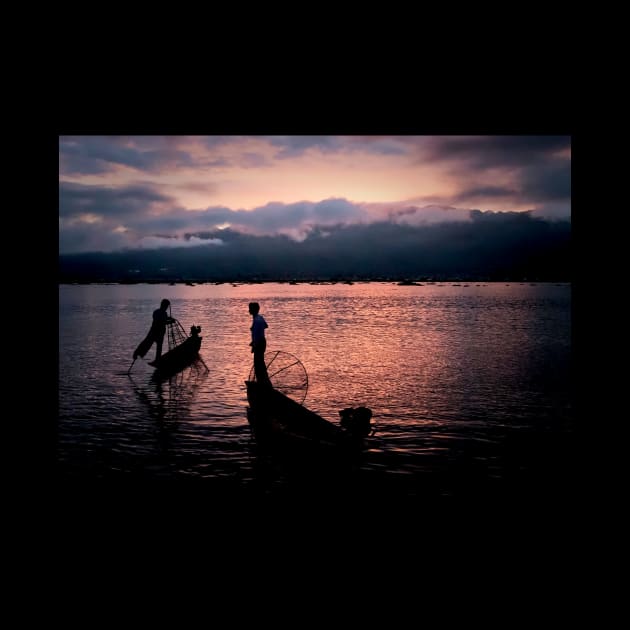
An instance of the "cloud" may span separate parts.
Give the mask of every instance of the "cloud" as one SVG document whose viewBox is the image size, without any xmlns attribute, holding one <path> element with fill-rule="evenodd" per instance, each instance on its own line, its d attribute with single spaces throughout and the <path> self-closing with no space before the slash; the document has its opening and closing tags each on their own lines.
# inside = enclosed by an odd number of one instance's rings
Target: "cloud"
<svg viewBox="0 0 630 630">
<path fill-rule="evenodd" d="M 249 152 L 244 152 L 241 156 L 239 161 L 239 165 L 245 168 L 255 168 L 260 167 L 271 166 L 272 163 L 261 153 Z"/>
<path fill-rule="evenodd" d="M 104 217 L 123 217 L 146 213 L 160 206 L 166 207 L 174 203 L 173 198 L 158 192 L 155 187 L 139 185 L 116 188 L 92 185 L 86 185 L 62 181 L 59 185 L 59 217 L 70 217 L 90 213 Z"/>
<path fill-rule="evenodd" d="M 132 247 L 172 247 L 174 241 L 168 240 L 192 233 L 228 225 L 242 232 L 261 235 L 286 234 L 297 240 L 303 240 L 313 227 L 361 222 L 370 219 L 369 215 L 361 206 L 342 199 L 328 199 L 317 202 L 300 202 L 292 204 L 270 203 L 251 211 L 235 210 L 224 207 L 210 207 L 204 210 L 191 211 L 173 206 L 174 200 L 149 186 L 133 186 L 117 189 L 62 182 L 59 189 L 60 232 L 68 232 L 60 241 L 60 251 L 77 251 L 81 247 L 94 247 L 98 240 L 98 234 L 102 234 L 102 242 L 94 251 L 107 251 L 111 248 Z M 98 232 L 93 227 L 94 223 L 99 223 Z"/>
<path fill-rule="evenodd" d="M 453 196 L 453 200 L 457 202 L 472 202 L 489 199 L 510 199 L 518 192 L 513 189 L 500 186 L 490 186 L 480 186 L 466 189 Z"/>
<path fill-rule="evenodd" d="M 550 202 L 544 203 L 531 210 L 531 215 L 534 217 L 541 218 L 553 221 L 561 221 L 570 220 L 571 216 L 571 202 L 560 201 L 558 202 Z"/>
<path fill-rule="evenodd" d="M 291 204 L 272 202 L 249 211 L 239 210 L 234 211 L 227 208 L 209 208 L 204 211 L 187 213 L 191 226 L 210 227 L 228 223 L 232 228 L 251 234 L 293 234 L 300 238 L 315 225 L 324 226 L 359 222 L 370 217 L 363 208 L 344 199 L 327 199 L 319 202 L 310 202 L 304 201 Z"/>
<path fill-rule="evenodd" d="M 194 247 L 205 245 L 221 246 L 225 243 L 220 239 L 216 238 L 209 238 L 203 239 L 196 236 L 191 236 L 188 238 L 168 237 L 152 236 L 148 236 L 140 239 L 137 243 L 137 249 L 158 249 L 171 248 Z"/>
<path fill-rule="evenodd" d="M 408 142 L 404 137 L 386 136 L 328 136 L 324 135 L 316 136 L 297 135 L 295 136 L 270 136 L 266 137 L 272 146 L 281 149 L 273 156 L 277 159 L 283 160 L 302 156 L 311 150 L 316 150 L 324 154 L 348 153 L 357 151 L 378 155 L 404 155 L 409 153 Z"/>
<path fill-rule="evenodd" d="M 301 243 L 282 236 L 256 236 L 225 230 L 218 235 L 207 234 L 189 238 L 191 242 L 208 242 L 208 238 L 220 239 L 224 245 L 204 247 L 172 247 L 156 249 L 150 247 L 109 254 L 60 257 L 60 273 L 67 280 L 98 278 L 118 279 L 125 276 L 129 268 L 138 269 L 144 277 L 166 277 L 163 272 L 174 278 L 233 279 L 237 277 L 278 278 L 367 276 L 372 277 L 482 277 L 490 279 L 510 278 L 570 279 L 570 224 L 566 222 L 549 222 L 532 217 L 530 213 L 507 212 L 501 213 L 472 211 L 472 221 L 435 224 L 415 227 L 384 222 L 313 229 Z"/>
<path fill-rule="evenodd" d="M 258 227 L 264 230 L 271 228 L 290 228 L 299 227 L 305 224 L 327 225 L 359 221 L 366 216 L 360 206 L 343 199 L 328 199 L 318 202 L 301 202 L 293 204 L 270 203 L 251 214 Z"/>
<path fill-rule="evenodd" d="M 432 204 L 420 206 L 407 201 L 394 203 L 370 203 L 363 206 L 370 216 L 370 222 L 385 221 L 402 225 L 410 225 L 414 226 L 431 225 L 441 223 L 470 222 L 470 210 L 466 208 L 459 208 L 443 204 Z"/>
<path fill-rule="evenodd" d="M 109 251 L 126 248 L 156 248 L 192 247 L 209 243 L 201 239 L 191 239 L 189 235 L 209 234 L 227 226 L 239 233 L 262 236 L 283 235 L 301 243 L 313 233 L 321 233 L 324 228 L 385 222 L 396 225 L 413 227 L 455 223 L 470 223 L 475 217 L 469 207 L 459 207 L 442 204 L 417 205 L 409 202 L 357 204 L 342 198 L 330 198 L 318 202 L 302 201 L 290 204 L 272 202 L 250 210 L 234 210 L 224 206 L 216 206 L 192 211 L 174 206 L 174 200 L 150 186 L 132 186 L 116 189 L 61 182 L 60 190 L 60 252 L 95 251 Z M 460 197 L 472 203 L 478 198 L 507 196 L 511 191 L 496 187 L 478 187 L 460 192 Z M 533 217 L 567 218 L 568 212 L 557 205 L 532 208 Z M 504 216 L 509 213 L 488 212 L 483 217 Z"/>
<path fill-rule="evenodd" d="M 442 203 L 479 205 L 484 204 L 495 205 L 497 201 L 513 207 L 522 207 L 526 204 L 537 206 L 546 202 L 563 200 L 569 203 L 571 194 L 571 156 L 571 136 L 491 136 L 486 137 L 432 137 L 418 147 L 417 160 L 424 164 L 432 162 L 442 164 L 459 189 L 449 197 L 442 199 Z"/>
<path fill-rule="evenodd" d="M 481 169 L 515 167 L 523 167 L 540 160 L 542 156 L 551 156 L 561 151 L 569 149 L 571 145 L 570 136 L 523 135 L 519 136 L 498 136 L 430 137 L 422 146 L 424 153 L 424 159 L 428 161 L 451 161 L 465 164 L 467 168 Z"/>
<path fill-rule="evenodd" d="M 311 150 L 326 155 L 359 152 L 385 156 L 406 154 L 410 152 L 410 141 L 408 137 L 378 136 L 286 135 L 282 136 L 253 136 L 231 135 L 202 136 L 61 136 L 59 140 L 59 164 L 61 176 L 103 175 L 114 172 L 123 167 L 147 173 L 159 173 L 168 168 L 229 168 L 237 166 L 244 168 L 271 167 L 275 160 L 283 161 L 304 156 Z"/>
<path fill-rule="evenodd" d="M 548 159 L 539 164 L 532 164 L 523 169 L 521 176 L 522 195 L 529 200 L 538 201 L 553 201 L 571 199 L 571 177 L 570 160 L 564 159 Z"/>
<path fill-rule="evenodd" d="M 532 218 L 571 218 L 571 140 L 569 136 L 300 136 L 68 136 L 59 138 L 60 172 L 59 194 L 60 252 L 93 249 L 101 251 L 127 247 L 172 248 L 177 239 L 185 239 L 185 247 L 195 246 L 185 235 L 213 232 L 219 225 L 249 235 L 285 235 L 298 242 L 325 228 L 385 222 L 408 227 L 472 222 L 470 210 L 530 210 Z M 366 194 L 363 199 L 379 199 L 383 189 L 393 202 L 354 203 L 335 190 L 361 198 L 364 172 L 366 191 L 376 182 L 377 194 Z M 318 195 L 322 172 L 327 178 Z M 303 193 L 306 200 L 291 201 Z"/>
<path fill-rule="evenodd" d="M 160 172 L 166 168 L 188 166 L 193 166 L 195 162 L 187 151 L 178 150 L 177 146 L 186 141 L 185 137 L 154 136 L 138 137 L 103 136 L 83 136 L 79 137 L 59 137 L 59 164 L 61 176 L 70 176 L 100 174 L 115 171 L 117 167 L 126 167 L 147 172 Z"/>
<path fill-rule="evenodd" d="M 94 223 L 65 222 L 61 220 L 60 224 L 59 237 L 59 248 L 60 254 L 66 253 L 68 254 L 84 252 L 110 252 L 119 250 L 128 246 L 129 242 L 128 235 L 115 229 L 103 229 L 102 225 Z"/>
<path fill-rule="evenodd" d="M 212 135 L 210 136 L 199 136 L 199 140 L 202 145 L 208 149 L 214 150 L 218 147 L 222 147 L 247 138 L 247 136 L 229 135 Z"/>
<path fill-rule="evenodd" d="M 266 138 L 272 146 L 281 149 L 273 156 L 277 159 L 286 159 L 299 157 L 311 149 L 316 149 L 323 153 L 335 153 L 340 151 L 344 148 L 344 143 L 342 138 L 338 136 L 297 136 L 270 136 Z"/>
</svg>

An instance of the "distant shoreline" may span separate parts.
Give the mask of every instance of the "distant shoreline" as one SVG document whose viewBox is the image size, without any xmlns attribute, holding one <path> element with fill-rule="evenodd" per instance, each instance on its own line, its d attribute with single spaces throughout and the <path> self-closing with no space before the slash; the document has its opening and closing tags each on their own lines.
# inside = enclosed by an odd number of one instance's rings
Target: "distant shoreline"
<svg viewBox="0 0 630 630">
<path fill-rule="evenodd" d="M 534 284 L 571 284 L 571 280 L 562 278 L 543 279 L 537 278 L 470 278 L 454 277 L 452 278 L 429 279 L 419 278 L 409 279 L 387 278 L 352 278 L 339 280 L 335 279 L 268 279 L 262 280 L 241 278 L 226 280 L 205 280 L 197 279 L 182 281 L 146 279 L 129 280 L 89 279 L 66 279 L 58 281 L 58 285 L 125 285 L 148 284 L 175 286 L 219 285 L 270 284 L 284 284 L 295 285 L 306 284 L 315 285 L 360 284 L 373 283 L 394 284 L 400 286 L 414 286 L 433 285 L 447 283 L 482 283 L 486 284 L 505 283 Z"/>
</svg>

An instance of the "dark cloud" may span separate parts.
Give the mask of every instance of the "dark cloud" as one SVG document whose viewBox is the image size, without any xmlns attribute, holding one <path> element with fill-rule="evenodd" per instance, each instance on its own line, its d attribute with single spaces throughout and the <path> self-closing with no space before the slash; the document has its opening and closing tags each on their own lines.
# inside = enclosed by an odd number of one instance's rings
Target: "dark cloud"
<svg viewBox="0 0 630 630">
<path fill-rule="evenodd" d="M 571 170 L 570 161 L 566 159 L 551 159 L 538 164 L 533 164 L 523 169 L 521 176 L 522 193 L 525 198 L 542 202 L 570 199 L 571 195 Z"/>
<path fill-rule="evenodd" d="M 281 149 L 274 157 L 278 159 L 287 159 L 301 156 L 309 150 L 315 148 L 324 153 L 333 153 L 338 151 L 344 146 L 342 138 L 337 136 L 271 136 L 266 139 L 274 146 Z"/>
<path fill-rule="evenodd" d="M 104 251 L 114 245 L 120 247 L 122 242 L 132 248 L 140 239 L 151 236 L 164 236 L 180 237 L 187 232 L 212 229 L 228 224 L 242 232 L 258 234 L 286 234 L 301 241 L 315 226 L 320 226 L 354 223 L 370 219 L 363 208 L 344 199 L 327 199 L 320 202 L 300 202 L 292 204 L 270 203 L 251 211 L 235 210 L 219 206 L 197 211 L 191 211 L 176 207 L 173 199 L 147 186 L 134 186 L 117 189 L 61 182 L 59 190 L 59 215 L 62 220 L 60 231 L 64 237 L 60 242 L 60 251 L 65 251 L 66 243 L 71 243 L 73 252 L 82 244 L 93 247 L 100 232 L 104 240 L 97 250 Z M 122 228 L 126 229 L 124 238 L 119 232 Z M 72 228 L 72 236 L 64 234 Z M 98 229 L 91 227 L 97 223 Z"/>
<path fill-rule="evenodd" d="M 121 232 L 114 229 L 106 229 L 102 223 L 75 223 L 69 225 L 59 233 L 59 246 L 61 255 L 88 252 L 100 252 L 104 253 L 127 250 L 153 250 L 222 245 L 222 241 L 217 237 L 200 238 L 195 235 L 173 236 L 166 234 L 152 234 L 142 235 L 132 231 Z"/>
<path fill-rule="evenodd" d="M 340 198 L 332 198 L 317 202 L 304 201 L 288 204 L 273 202 L 251 210 L 235 210 L 222 206 L 209 207 L 204 210 L 187 210 L 176 206 L 173 198 L 159 192 L 155 187 L 138 185 L 116 189 L 62 182 L 59 188 L 60 252 L 94 249 L 100 251 L 124 247 L 177 246 L 177 240 L 167 241 L 163 239 L 180 239 L 189 234 L 229 227 L 241 233 L 272 236 L 282 234 L 296 241 L 302 241 L 320 228 L 333 226 L 374 223 L 380 221 L 412 227 L 451 223 L 468 223 L 476 217 L 466 208 L 442 204 L 419 206 L 407 203 L 359 205 Z M 460 192 L 459 198 L 472 204 L 477 198 L 509 196 L 512 191 L 498 187 L 485 187 L 481 186 Z M 571 209 L 556 203 L 553 207 L 548 205 L 534 215 L 568 219 Z M 532 187 L 536 181 L 542 189 L 545 182 L 535 179 L 544 172 L 531 170 L 530 175 Z M 503 217 L 510 213 L 488 212 L 483 217 Z"/>
<path fill-rule="evenodd" d="M 326 154 L 360 151 L 378 155 L 403 155 L 409 153 L 408 141 L 404 137 L 382 136 L 301 136 L 270 136 L 265 138 L 274 146 L 281 149 L 274 157 L 278 159 L 285 159 L 299 157 L 308 151 L 314 149 Z"/>
<path fill-rule="evenodd" d="M 539 205 L 544 202 L 563 200 L 570 201 L 570 158 L 571 136 L 504 136 L 472 137 L 431 137 L 417 154 L 423 164 L 431 161 L 444 163 L 453 175 L 462 180 L 464 188 L 450 199 L 450 203 L 473 204 L 501 200 L 508 203 Z M 508 186 L 494 183 L 498 178 L 512 182 Z M 471 181 L 481 182 L 473 186 L 464 184 Z"/>
<path fill-rule="evenodd" d="M 59 163 L 61 175 L 70 176 L 104 173 L 113 170 L 120 165 L 148 172 L 159 171 L 166 167 L 181 166 L 194 166 L 194 161 L 188 153 L 177 149 L 178 145 L 186 139 L 182 137 L 135 137 L 131 138 L 115 136 L 87 136 L 83 137 L 61 137 L 59 143 Z"/>
<path fill-rule="evenodd" d="M 59 162 L 59 171 L 60 175 L 70 176 L 85 175 L 98 175 L 110 172 L 115 168 L 113 164 L 104 160 L 87 156 L 81 151 L 65 150 L 60 147 Z"/>
<path fill-rule="evenodd" d="M 443 205 L 432 205 L 434 204 L 420 207 L 414 205 L 400 206 L 395 206 L 388 210 L 385 215 L 388 221 L 402 225 L 418 226 L 442 223 L 465 222 L 470 221 L 470 215 L 469 210 Z"/>
<path fill-rule="evenodd" d="M 217 168 L 224 168 L 229 167 L 234 165 L 230 161 L 225 158 L 217 158 L 219 159 L 214 159 L 207 161 L 202 161 L 199 165 L 204 167 Z"/>
<path fill-rule="evenodd" d="M 128 236 L 123 233 L 116 232 L 110 229 L 104 229 L 103 224 L 99 223 L 90 224 L 86 223 L 74 223 L 63 227 L 59 232 L 59 250 L 61 254 L 66 253 L 93 252 L 109 252 L 119 250 L 127 246 L 129 242 Z"/>
<path fill-rule="evenodd" d="M 515 191 L 498 186 L 478 186 L 466 189 L 447 201 L 458 202 L 459 208 L 443 203 L 420 206 L 406 202 L 359 205 L 340 198 L 332 198 L 317 202 L 304 201 L 288 204 L 273 202 L 249 211 L 232 209 L 222 206 L 209 207 L 204 210 L 187 210 L 177 206 L 174 198 L 149 185 L 137 185 L 118 188 L 79 184 L 61 181 L 59 187 L 60 252 L 97 250 L 102 251 L 125 247 L 176 246 L 178 240 L 168 241 L 163 239 L 181 239 L 186 234 L 214 230 L 228 226 L 242 233 L 271 236 L 281 234 L 301 242 L 321 227 L 371 223 L 382 221 L 405 226 L 422 226 L 450 223 L 469 223 L 473 218 L 469 210 L 471 206 L 483 207 L 483 199 L 512 198 Z M 541 201 L 532 207 L 533 216 L 563 219 L 570 217 L 570 200 L 557 198 L 567 191 L 558 184 L 568 172 L 568 161 L 556 160 L 556 169 L 547 170 L 538 166 L 525 170 L 526 194 Z M 487 216 L 500 215 L 504 213 L 491 213 Z"/>
<path fill-rule="evenodd" d="M 61 277 L 68 280 L 97 278 L 120 279 L 130 267 L 140 269 L 144 277 L 154 277 L 166 266 L 172 277 L 197 278 L 220 280 L 253 277 L 265 279 L 315 277 L 345 277 L 350 276 L 460 278 L 570 280 L 570 224 L 566 222 L 549 222 L 534 218 L 528 213 L 498 213 L 474 212 L 472 221 L 413 227 L 383 222 L 365 225 L 337 226 L 313 230 L 301 243 L 282 236 L 262 236 L 248 235 L 229 230 L 190 235 L 188 242 L 208 243 L 207 247 L 178 247 L 149 251 L 130 251 L 105 255 L 60 256 Z"/>
<path fill-rule="evenodd" d="M 358 150 L 360 149 L 372 154 L 383 155 L 404 155 L 411 154 L 410 145 L 410 141 L 411 137 L 399 136 L 360 136 L 356 137 L 351 137 L 347 138 L 348 146 Z M 417 139 L 411 140 L 411 144 L 416 144 Z"/>
<path fill-rule="evenodd" d="M 531 213 L 529 212 L 502 211 L 498 212 L 488 211 L 483 211 L 476 209 L 470 210 L 470 216 L 473 222 L 496 223 L 494 224 L 510 222 L 515 225 L 519 223 L 523 224 L 531 222 Z"/>
<path fill-rule="evenodd" d="M 494 199 L 499 198 L 506 199 L 513 198 L 517 191 L 512 189 L 499 186 L 481 186 L 477 187 L 471 188 L 462 191 L 453 197 L 453 202 L 474 202 L 481 199 Z"/>
<path fill-rule="evenodd" d="M 88 213 L 97 215 L 104 218 L 141 216 L 157 205 L 173 204 L 174 200 L 170 197 L 160 193 L 150 186 L 130 186 L 119 188 L 113 188 L 91 185 L 85 185 L 62 181 L 59 185 L 59 216 L 63 218 L 81 215 Z"/>
<path fill-rule="evenodd" d="M 539 205 L 531 211 L 532 216 L 554 221 L 559 221 L 570 220 L 571 216 L 571 205 L 570 201 L 559 201 L 557 202 L 547 202 Z"/>
<path fill-rule="evenodd" d="M 428 137 L 423 145 L 426 152 L 423 161 L 449 161 L 462 162 L 468 167 L 480 169 L 527 166 L 538 161 L 547 156 L 569 148 L 571 144 L 570 136 L 556 136 L 546 135 L 542 136 L 525 135 L 521 136 L 447 137 Z"/>
<path fill-rule="evenodd" d="M 229 135 L 214 135 L 210 136 L 202 136 L 198 137 L 198 138 L 202 145 L 209 149 L 214 149 L 232 143 L 236 140 L 247 138 L 247 136 Z"/>
</svg>

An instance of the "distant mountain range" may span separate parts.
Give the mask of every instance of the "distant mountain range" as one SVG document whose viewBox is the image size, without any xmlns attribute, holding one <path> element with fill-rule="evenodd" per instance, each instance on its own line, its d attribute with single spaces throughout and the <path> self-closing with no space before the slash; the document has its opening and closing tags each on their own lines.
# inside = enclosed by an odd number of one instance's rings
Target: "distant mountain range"
<svg viewBox="0 0 630 630">
<path fill-rule="evenodd" d="M 416 226 L 402 225 L 390 222 L 320 228 L 315 227 L 303 241 L 295 241 L 286 236 L 253 236 L 228 229 L 188 234 L 186 238 L 196 237 L 211 244 L 177 248 L 136 250 L 108 253 L 88 253 L 59 256 L 59 282 L 87 282 L 281 280 L 333 279 L 480 278 L 491 280 L 508 280 L 571 281 L 571 225 L 569 221 L 549 221 L 523 213 L 489 214 L 472 212 L 472 221 Z"/>
</svg>

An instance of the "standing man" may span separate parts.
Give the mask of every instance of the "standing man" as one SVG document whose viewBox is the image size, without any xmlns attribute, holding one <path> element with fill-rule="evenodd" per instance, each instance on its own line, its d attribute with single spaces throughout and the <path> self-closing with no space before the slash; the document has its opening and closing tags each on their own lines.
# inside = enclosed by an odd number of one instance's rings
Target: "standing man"
<svg viewBox="0 0 630 630">
<path fill-rule="evenodd" d="M 139 356 L 143 358 L 155 341 L 156 345 L 156 353 L 154 361 L 148 364 L 152 365 L 161 357 L 163 341 L 166 331 L 166 325 L 174 321 L 172 318 L 167 315 L 167 310 L 170 305 L 170 300 L 163 299 L 159 308 L 153 312 L 153 320 L 151 328 L 145 339 L 139 345 L 134 352 L 133 357 L 134 361 Z"/>
<path fill-rule="evenodd" d="M 254 370 L 256 381 L 261 384 L 271 386 L 266 367 L 264 355 L 266 348 L 265 330 L 268 326 L 263 316 L 259 314 L 260 307 L 257 302 L 249 302 L 249 312 L 252 316 L 251 337 L 252 339 L 250 343 L 254 357 Z"/>
</svg>

